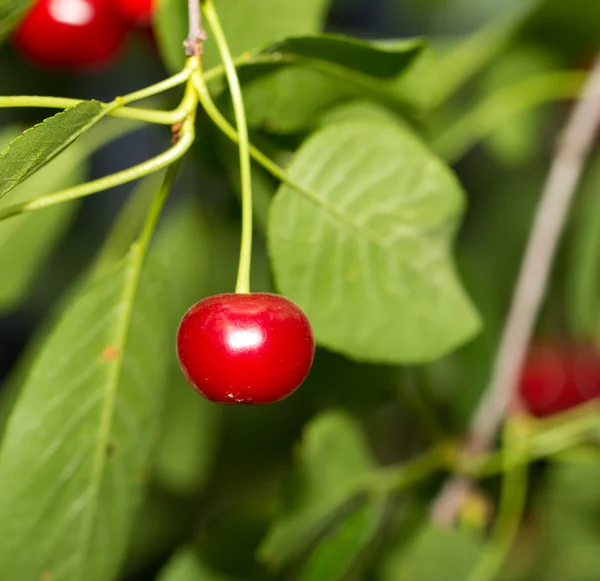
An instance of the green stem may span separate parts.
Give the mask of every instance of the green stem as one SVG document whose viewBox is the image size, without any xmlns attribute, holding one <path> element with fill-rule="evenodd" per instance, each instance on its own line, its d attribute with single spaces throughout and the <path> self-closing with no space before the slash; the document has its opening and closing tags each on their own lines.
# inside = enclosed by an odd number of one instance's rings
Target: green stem
<svg viewBox="0 0 600 581">
<path fill-rule="evenodd" d="M 287 172 L 250 143 L 249 150 L 250 156 L 274 177 L 295 190 L 308 200 L 322 208 L 341 222 L 348 223 L 348 219 L 333 205 L 326 200 L 319 197 L 316 193 L 302 185 L 289 176 Z M 197 73 L 193 77 L 199 100 L 205 112 L 222 133 L 235 143 L 239 142 L 238 135 L 235 129 L 221 113 L 211 97 L 205 82 L 205 76 Z M 349 223 L 354 228 L 361 228 L 355 223 Z"/>
<path fill-rule="evenodd" d="M 250 293 L 251 254 L 252 250 L 253 219 L 251 165 L 247 122 L 241 88 L 236 69 L 226 38 L 212 0 L 207 0 L 201 4 L 216 41 L 222 61 L 224 65 L 232 99 L 237 128 L 239 149 L 242 205 L 242 227 L 239 265 L 235 293 Z"/>
<path fill-rule="evenodd" d="M 598 413 L 596 404 L 583 411 L 573 410 L 560 415 L 564 416 L 563 423 L 557 423 L 555 419 L 539 422 L 540 427 L 534 427 L 530 419 L 518 433 L 513 433 L 500 451 L 479 459 L 468 460 L 456 453 L 460 450 L 460 442 L 453 440 L 447 440 L 433 447 L 420 456 L 403 464 L 389 466 L 376 476 L 370 487 L 389 491 L 400 490 L 425 478 L 442 469 L 447 469 L 472 478 L 486 478 L 518 469 L 533 462 L 562 452 L 583 442 L 598 427 Z M 551 426 L 545 430 L 542 426 L 547 423 Z"/>
<path fill-rule="evenodd" d="M 161 185 L 150 206 L 146 220 L 139 237 L 136 243 L 142 255 L 146 254 L 149 245 L 162 211 L 178 172 L 181 161 L 181 156 L 169 165 L 167 169 Z"/>
<path fill-rule="evenodd" d="M 485 478 L 501 474 L 512 473 L 505 482 L 508 505 L 514 507 L 520 498 L 515 488 L 515 482 L 522 482 L 528 465 L 532 462 L 563 451 L 580 443 L 598 426 L 598 416 L 594 413 L 597 408 L 593 407 L 586 413 L 577 415 L 574 411 L 564 414 L 570 423 L 556 425 L 545 431 L 536 431 L 529 419 L 513 420 L 502 450 L 480 460 L 469 462 L 459 455 L 460 441 L 448 440 L 432 447 L 416 458 L 384 468 L 369 476 L 357 486 L 357 492 L 399 492 L 432 476 L 437 472 L 446 469 L 473 478 Z"/>
<path fill-rule="evenodd" d="M 438 154 L 449 162 L 453 162 L 459 159 L 480 140 L 485 138 L 508 121 L 511 117 L 547 102 L 579 96 L 582 84 L 586 77 L 585 72 L 575 71 L 562 71 L 548 73 L 513 84 L 496 92 L 474 107 L 433 141 L 432 147 Z"/>
<path fill-rule="evenodd" d="M 522 453 L 516 454 L 510 458 L 510 462 L 528 463 L 555 455 L 568 449 L 584 441 L 598 427 L 598 414 L 593 407 L 590 413 L 575 415 L 569 415 L 566 422 L 562 424 L 550 424 L 550 428 L 535 432 L 522 441 L 516 439 L 510 443 L 512 447 L 521 452 L 525 450 L 526 454 Z M 502 472 L 507 467 L 501 453 L 489 456 L 482 461 L 476 462 L 472 465 L 466 464 L 465 469 L 466 474 L 478 477 L 489 477 Z"/>
<path fill-rule="evenodd" d="M 176 109 L 169 111 L 128 107 L 122 106 L 129 103 L 150 97 L 180 85 L 188 80 L 197 67 L 197 61 L 191 59 L 181 72 L 158 83 L 115 99 L 119 105 L 108 113 L 112 116 L 158 124 L 171 125 L 181 121 L 187 113 L 180 105 Z M 36 96 L 0 96 L 0 108 L 13 107 L 37 107 L 63 109 L 74 106 L 85 101 L 79 99 Z"/>
<path fill-rule="evenodd" d="M 518 432 L 525 431 L 525 437 L 520 436 L 518 440 L 522 441 L 527 438 L 528 425 L 523 423 L 518 419 L 508 419 L 505 429 L 507 448 L 502 452 L 507 465 L 502 482 L 501 495 L 498 514 L 489 542 L 482 556 L 469 576 L 468 581 L 491 581 L 495 579 L 509 554 L 518 533 L 526 499 L 528 475 L 528 470 L 526 466 L 521 466 L 511 469 L 520 456 L 526 456 L 526 447 L 511 447 L 512 440 Z"/>
<path fill-rule="evenodd" d="M 173 163 L 184 155 L 191 146 L 195 137 L 194 125 L 197 102 L 197 95 L 194 84 L 191 79 L 186 86 L 185 94 L 178 108 L 185 114 L 185 119 L 181 127 L 177 140 L 171 148 L 155 157 L 137 165 L 108 176 L 69 188 L 29 201 L 12 205 L 0 210 L 0 220 L 45 208 L 76 199 L 133 181 L 151 174 Z"/>
<path fill-rule="evenodd" d="M 182 132 L 181 138 L 168 150 L 150 160 L 108 176 L 69 188 L 29 201 L 12 205 L 0 210 L 0 220 L 45 208 L 76 199 L 136 180 L 155 172 L 173 163 L 184 155 L 193 143 L 194 139 L 193 123 L 188 121 Z"/>
<path fill-rule="evenodd" d="M 432 476 L 437 472 L 445 468 L 449 449 L 448 445 L 441 445 L 433 446 L 421 455 L 398 466 L 391 466 L 381 469 L 368 484 L 367 487 L 370 491 L 379 492 L 400 492 L 411 486 Z"/>
<path fill-rule="evenodd" d="M 19 108 L 36 107 L 41 108 L 64 109 L 72 107 L 85 101 L 83 100 L 68 98 L 45 97 L 39 96 L 2 96 L 0 99 L 0 108 Z M 120 118 L 135 120 L 164 125 L 171 125 L 181 120 L 181 111 L 177 109 L 170 111 L 165 111 L 153 109 L 146 109 L 130 107 L 119 107 L 109 112 L 109 115 Z"/>
<path fill-rule="evenodd" d="M 147 98 L 166 91 L 182 84 L 187 81 L 198 66 L 198 60 L 194 58 L 189 58 L 183 70 L 176 74 L 166 79 L 137 91 L 128 94 L 123 96 L 114 99 L 124 105 Z"/>
</svg>

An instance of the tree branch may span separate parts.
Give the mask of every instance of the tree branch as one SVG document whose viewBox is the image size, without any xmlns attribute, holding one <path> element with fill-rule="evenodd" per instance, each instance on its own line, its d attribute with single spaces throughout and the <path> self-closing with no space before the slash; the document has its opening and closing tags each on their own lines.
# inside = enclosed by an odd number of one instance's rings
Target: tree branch
<svg viewBox="0 0 600 581">
<path fill-rule="evenodd" d="M 191 57 L 195 57 L 202 58 L 203 43 L 206 39 L 206 35 L 202 23 L 202 18 L 200 6 L 200 0 L 188 0 L 188 16 L 189 30 L 187 39 L 183 42 L 186 56 Z"/>
<path fill-rule="evenodd" d="M 586 160 L 594 142 L 600 123 L 600 56 L 598 54 L 579 100 L 574 107 L 561 136 L 538 207 L 515 287 L 510 307 L 494 363 L 490 382 L 471 421 L 470 432 L 464 447 L 464 454 L 482 454 L 493 446 L 496 434 L 514 397 L 522 367 L 538 315 L 547 287 L 553 261 L 566 218 Z M 440 524 L 448 525 L 453 522 L 464 498 L 464 491 L 467 487 L 463 478 L 453 478 L 444 487 L 432 507 L 432 519 Z"/>
</svg>

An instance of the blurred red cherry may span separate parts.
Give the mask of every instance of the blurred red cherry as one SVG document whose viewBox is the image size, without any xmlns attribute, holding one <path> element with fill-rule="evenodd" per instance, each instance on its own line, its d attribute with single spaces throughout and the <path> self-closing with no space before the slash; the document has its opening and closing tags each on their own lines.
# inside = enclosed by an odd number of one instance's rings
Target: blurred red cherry
<svg viewBox="0 0 600 581">
<path fill-rule="evenodd" d="M 548 341 L 535 344 L 531 347 L 525 362 L 520 381 L 519 390 L 524 403 L 531 413 L 540 417 L 549 416 L 569 409 L 600 396 L 600 354 L 589 345 L 556 341 Z"/>
<path fill-rule="evenodd" d="M 115 13 L 108 0 L 38 0 L 17 29 L 14 38 L 15 45 L 22 54 L 36 64 L 51 68 L 72 69 L 93 69 L 106 64 L 115 58 L 126 37 L 127 27 Z"/>
</svg>

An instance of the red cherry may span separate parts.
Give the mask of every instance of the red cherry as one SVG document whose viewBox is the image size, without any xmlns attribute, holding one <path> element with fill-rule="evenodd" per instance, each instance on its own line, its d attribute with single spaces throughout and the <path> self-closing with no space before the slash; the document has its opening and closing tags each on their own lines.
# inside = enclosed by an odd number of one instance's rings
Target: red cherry
<svg viewBox="0 0 600 581">
<path fill-rule="evenodd" d="M 108 0 L 38 0 L 17 29 L 14 38 L 17 47 L 27 58 L 36 63 L 51 68 L 76 69 L 92 68 L 106 64 L 116 56 L 126 37 L 127 27 L 113 12 Z"/>
<path fill-rule="evenodd" d="M 290 395 L 305 379 L 311 367 L 314 356 L 315 344 L 311 326 L 304 312 L 293 302 L 285 297 L 268 293 L 252 293 L 248 294 L 220 294 L 202 300 L 189 309 L 180 323 L 177 339 L 177 352 L 182 370 L 194 388 L 211 401 L 222 403 L 262 404 L 276 402 Z"/>
<path fill-rule="evenodd" d="M 153 14 L 154 5 L 154 0 L 108 0 L 112 2 L 114 9 L 120 16 L 123 20 L 131 26 L 144 26 L 150 24 Z"/>
<path fill-rule="evenodd" d="M 546 342 L 534 345 L 528 354 L 520 380 L 520 394 L 531 413 L 540 417 L 549 416 L 574 407 L 592 399 L 600 397 L 600 355 L 587 345 Z"/>
</svg>

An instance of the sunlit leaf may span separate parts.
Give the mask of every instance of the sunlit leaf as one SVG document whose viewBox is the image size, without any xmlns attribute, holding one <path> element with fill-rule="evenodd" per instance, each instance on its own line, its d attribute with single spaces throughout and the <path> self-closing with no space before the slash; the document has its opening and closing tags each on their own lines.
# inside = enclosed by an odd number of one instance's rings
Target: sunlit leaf
<svg viewBox="0 0 600 581">
<path fill-rule="evenodd" d="M 0 457 L 0 519 L 3 531 L 0 541 L 0 578 L 22 581 L 50 577 L 58 581 L 108 581 L 114 578 L 123 558 L 134 515 L 147 475 L 149 457 L 157 432 L 159 416 L 163 406 L 165 374 L 169 358 L 163 304 L 162 271 L 147 267 L 139 282 L 140 252 L 134 247 L 124 260 L 80 293 L 70 304 L 37 356 L 7 425 Z"/>
<path fill-rule="evenodd" d="M 272 203 L 269 227 L 269 245 L 276 281 L 280 290 L 304 309 L 312 322 L 317 340 L 321 345 L 357 360 L 396 363 L 419 362 L 437 359 L 470 339 L 479 329 L 478 317 L 457 276 L 452 257 L 452 242 L 464 209 L 464 197 L 461 187 L 451 171 L 408 131 L 391 123 L 357 121 L 331 124 L 312 135 L 296 154 L 289 169 L 290 175 L 315 195 L 311 200 L 283 184 Z"/>
<path fill-rule="evenodd" d="M 0 198 L 7 194 L 10 190 L 30 176 L 66 148 L 104 116 L 109 110 L 108 106 L 95 101 L 86 101 L 46 119 L 41 123 L 29 129 L 14 140 L 0 155 Z"/>
</svg>

